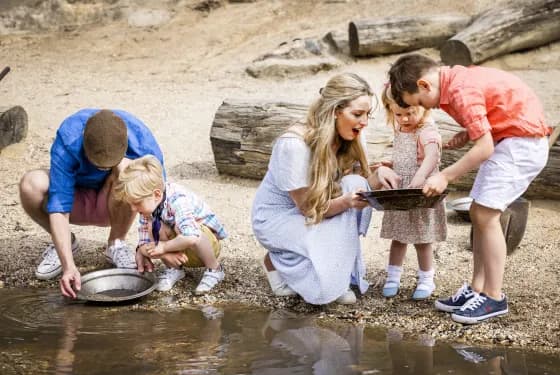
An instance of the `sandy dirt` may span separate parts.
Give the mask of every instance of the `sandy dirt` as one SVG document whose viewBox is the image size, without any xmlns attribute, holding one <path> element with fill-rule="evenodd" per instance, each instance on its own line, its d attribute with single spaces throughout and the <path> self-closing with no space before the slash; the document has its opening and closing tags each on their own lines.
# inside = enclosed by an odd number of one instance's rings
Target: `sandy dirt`
<svg viewBox="0 0 560 375">
<path fill-rule="evenodd" d="M 396 56 L 351 60 L 336 71 L 285 79 L 254 79 L 244 71 L 253 60 L 277 47 L 282 42 L 298 37 L 320 37 L 332 30 L 344 30 L 349 20 L 368 17 L 441 12 L 477 13 L 495 1 L 414 1 L 412 7 L 404 4 L 408 2 L 263 0 L 250 3 L 214 2 L 220 5 L 209 11 L 195 10 L 201 1 L 132 1 L 107 1 L 110 11 L 93 1 L 83 2 L 85 25 L 76 24 L 76 19 L 56 29 L 0 35 L 0 68 L 9 65 L 13 70 L 0 84 L 2 106 L 22 105 L 29 114 L 29 133 L 25 141 L 2 150 L 0 157 L 1 188 L 0 255 L 0 287 L 57 287 L 57 280 L 42 283 L 34 278 L 34 269 L 50 237 L 25 215 L 19 203 L 18 182 L 25 170 L 48 167 L 50 146 L 58 126 L 65 117 L 84 107 L 119 108 L 135 114 L 151 128 L 163 149 L 170 179 L 182 183 L 207 200 L 225 224 L 231 236 L 224 241 L 223 260 L 227 273 L 226 281 L 211 295 L 197 299 L 191 293 L 201 274 L 199 270 L 193 271 L 169 293 L 151 295 L 142 306 L 161 309 L 189 304 L 224 303 L 235 302 L 268 307 L 288 307 L 297 311 L 320 312 L 333 319 L 399 328 L 409 334 L 427 333 L 440 340 L 456 340 L 479 344 L 501 343 L 558 352 L 560 348 L 560 296 L 559 291 L 560 201 L 533 200 L 525 236 L 518 250 L 508 258 L 504 289 L 510 301 L 510 315 L 472 328 L 453 323 L 447 315 L 434 311 L 433 300 L 419 303 L 409 300 L 415 285 L 416 261 L 414 251 L 408 251 L 400 296 L 391 300 L 382 298 L 380 288 L 388 255 L 389 241 L 378 238 L 382 213 L 375 214 L 363 248 L 371 289 L 353 306 L 309 306 L 297 298 L 273 298 L 258 263 L 264 252 L 253 236 L 250 224 L 250 205 L 259 181 L 217 175 L 208 136 L 214 113 L 225 98 L 281 100 L 308 104 L 333 72 L 351 71 L 362 75 L 377 89 L 386 79 L 386 70 Z M 528 52 L 509 55 L 484 64 L 509 70 L 523 78 L 542 99 L 549 122 L 555 125 L 560 114 L 560 44 L 556 43 Z M 471 254 L 468 250 L 470 225 L 449 212 L 449 239 L 435 250 L 437 291 L 434 298 L 451 294 L 471 273 Z M 72 227 L 82 244 L 76 261 L 82 273 L 105 267 L 103 254 L 108 228 Z M 134 27 L 126 16 L 140 8 L 166 11 L 169 18 L 156 27 Z M 387 134 L 387 128 L 379 121 L 370 126 L 369 135 Z M 128 242 L 135 244 L 136 234 L 133 227 Z M 468 192 L 455 192 L 451 197 L 465 196 Z M 437 51 L 425 50 L 436 58 Z"/>
</svg>

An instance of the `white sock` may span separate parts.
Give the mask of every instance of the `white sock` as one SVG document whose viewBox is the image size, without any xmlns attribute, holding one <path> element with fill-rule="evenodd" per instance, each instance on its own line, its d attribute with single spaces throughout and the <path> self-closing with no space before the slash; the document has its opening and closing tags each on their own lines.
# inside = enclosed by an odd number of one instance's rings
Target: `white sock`
<svg viewBox="0 0 560 375">
<path fill-rule="evenodd" d="M 418 277 L 418 280 L 417 289 L 422 290 L 426 290 L 431 292 L 435 289 L 435 285 L 434 280 L 435 270 L 432 268 L 431 270 L 425 271 L 418 269 L 417 273 Z"/>
<path fill-rule="evenodd" d="M 385 284 L 390 283 L 396 283 L 398 287 L 399 285 L 400 287 L 400 282 L 401 276 L 403 269 L 401 266 L 389 265 L 387 267 L 387 278 Z"/>
</svg>

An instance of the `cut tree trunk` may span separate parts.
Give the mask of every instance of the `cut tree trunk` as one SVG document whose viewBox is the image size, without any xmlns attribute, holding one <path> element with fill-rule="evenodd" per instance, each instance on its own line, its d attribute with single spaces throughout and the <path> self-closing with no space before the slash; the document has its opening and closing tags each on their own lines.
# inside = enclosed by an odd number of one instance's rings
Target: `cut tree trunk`
<svg viewBox="0 0 560 375">
<path fill-rule="evenodd" d="M 255 179 L 261 179 L 266 173 L 273 143 L 276 137 L 297 121 L 305 118 L 307 111 L 307 106 L 290 103 L 253 102 L 232 100 L 225 100 L 216 112 L 210 134 L 210 138 L 216 166 L 220 174 L 224 174 Z M 556 141 L 551 149 L 547 165 L 537 178 L 533 181 L 524 197 L 560 199 L 560 163 L 560 141 Z M 444 142 L 448 141 L 456 133 L 463 130 L 453 119 L 441 111 L 432 111 Z M 456 150 L 443 150 L 442 157 L 442 169 L 452 164 L 458 160 L 473 146 L 469 143 L 463 148 Z M 470 190 L 476 175 L 476 170 L 467 174 L 450 185 L 457 190 Z M 390 157 L 391 147 L 391 140 L 387 139 L 386 143 L 387 151 L 380 159 L 386 159 Z M 369 160 L 372 162 L 380 160 Z"/>
<path fill-rule="evenodd" d="M 393 17 L 355 21 L 349 23 L 349 41 L 351 54 L 357 57 L 381 55 L 404 52 L 427 47 L 438 47 L 449 38 L 467 26 L 470 21 L 470 17 L 459 15 L 443 15 L 437 16 Z"/>
<path fill-rule="evenodd" d="M 220 173 L 257 179 L 261 179 L 266 173 L 274 139 L 295 122 L 306 117 L 307 107 L 302 105 L 286 103 L 261 103 L 226 100 L 218 109 L 215 115 L 210 134 L 211 143 L 217 169 Z"/>
<path fill-rule="evenodd" d="M 11 144 L 19 142 L 26 137 L 28 129 L 28 119 L 26 111 L 20 106 L 16 106 L 12 107 L 0 107 L 0 150 Z"/>
<path fill-rule="evenodd" d="M 441 60 L 446 65 L 462 65 L 466 66 L 479 63 L 490 58 L 516 51 L 538 47 L 560 39 L 560 0 L 536 0 L 511 4 L 506 6 L 493 8 L 483 13 L 474 20 L 472 24 L 444 43 L 440 51 Z"/>
</svg>

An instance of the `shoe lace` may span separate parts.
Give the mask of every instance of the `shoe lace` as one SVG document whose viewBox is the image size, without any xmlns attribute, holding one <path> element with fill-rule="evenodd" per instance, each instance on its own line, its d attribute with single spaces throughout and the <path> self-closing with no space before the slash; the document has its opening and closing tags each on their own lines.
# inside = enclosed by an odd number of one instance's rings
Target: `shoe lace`
<svg viewBox="0 0 560 375">
<path fill-rule="evenodd" d="M 485 358 L 478 354 L 464 349 L 459 349 L 461 350 L 457 350 L 457 353 L 461 355 L 466 361 L 474 363 L 479 363 L 485 361 Z"/>
<path fill-rule="evenodd" d="M 468 297 L 474 294 L 474 293 L 469 287 L 467 283 L 464 283 L 462 287 L 458 289 L 458 290 L 452 297 L 452 301 L 455 302 L 460 298 L 463 296 Z"/>
<path fill-rule="evenodd" d="M 58 261 L 58 255 L 55 248 L 54 244 L 49 244 L 42 254 L 43 259 L 43 263 L 48 264 L 52 264 Z"/>
<path fill-rule="evenodd" d="M 471 310 L 471 311 L 475 310 L 481 306 L 486 300 L 487 299 L 485 296 L 478 294 L 477 293 L 474 297 L 469 300 L 461 307 L 461 311 Z"/>
<path fill-rule="evenodd" d="M 115 241 L 114 245 L 110 248 L 110 252 L 112 257 L 115 262 L 118 262 L 125 263 L 129 261 L 129 257 L 128 253 L 129 253 L 127 246 L 123 243 L 118 241 Z"/>
</svg>

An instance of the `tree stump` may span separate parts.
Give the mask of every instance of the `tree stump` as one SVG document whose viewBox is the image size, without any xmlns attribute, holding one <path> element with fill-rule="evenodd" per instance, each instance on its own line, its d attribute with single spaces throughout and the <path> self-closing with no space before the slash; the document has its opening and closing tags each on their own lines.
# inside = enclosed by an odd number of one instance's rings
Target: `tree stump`
<svg viewBox="0 0 560 375">
<path fill-rule="evenodd" d="M 515 3 L 502 7 L 492 8 L 478 16 L 469 26 L 444 43 L 440 51 L 441 60 L 446 65 L 462 65 L 467 66 L 479 63 L 490 58 L 516 51 L 537 47 L 560 39 L 560 0 L 536 0 L 535 1 Z"/>
<path fill-rule="evenodd" d="M 20 106 L 16 106 L 12 107 L 0 107 L 0 150 L 11 144 L 19 142 L 26 137 L 28 129 L 28 119 L 26 111 Z"/>
<path fill-rule="evenodd" d="M 466 27 L 470 21 L 470 17 L 458 15 L 443 15 L 437 16 L 392 17 L 355 21 L 349 23 L 349 41 L 351 54 L 357 57 L 381 55 L 404 52 L 427 47 L 437 47 L 459 31 Z"/>
</svg>

